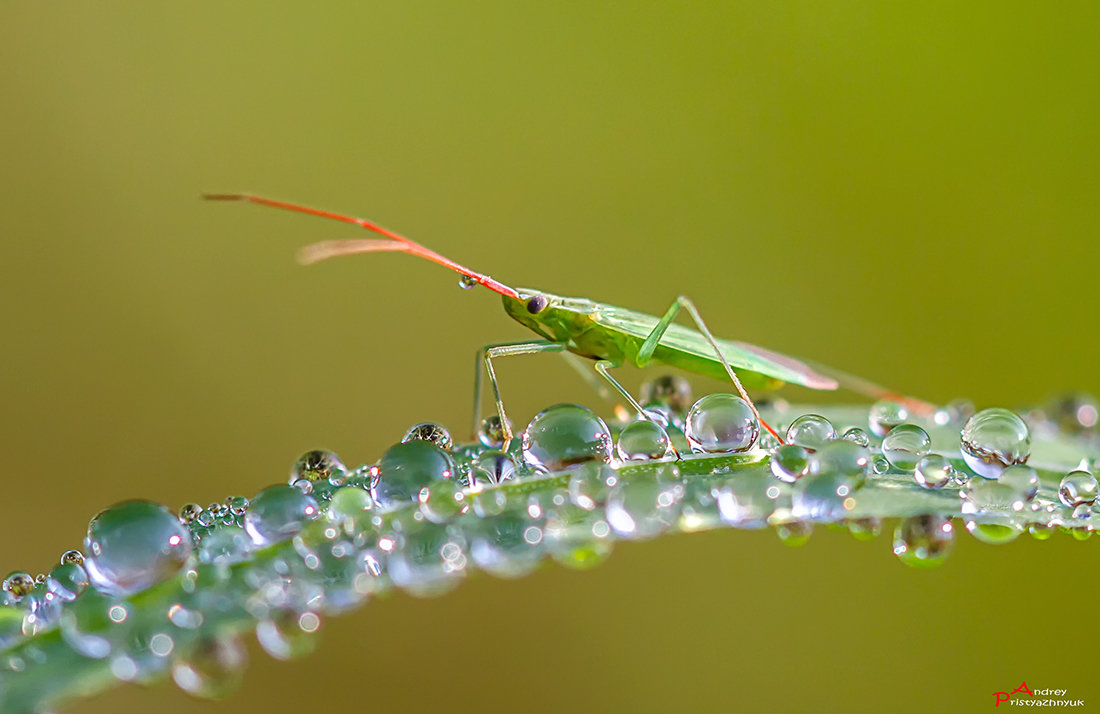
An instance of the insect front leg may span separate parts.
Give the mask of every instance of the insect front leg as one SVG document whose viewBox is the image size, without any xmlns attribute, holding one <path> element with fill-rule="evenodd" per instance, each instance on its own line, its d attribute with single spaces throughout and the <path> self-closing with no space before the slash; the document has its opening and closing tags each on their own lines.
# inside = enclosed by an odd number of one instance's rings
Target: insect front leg
<svg viewBox="0 0 1100 714">
<path fill-rule="evenodd" d="M 473 433 L 476 438 L 481 411 L 482 378 L 483 370 L 488 375 L 501 424 L 504 436 L 504 449 L 513 438 L 510 422 L 507 419 L 493 363 L 493 358 L 534 354 L 548 352 L 560 352 L 564 350 L 563 344 L 547 341 L 532 341 L 521 343 L 510 343 L 485 346 L 478 351 L 476 364 L 473 421 Z"/>
<path fill-rule="evenodd" d="M 784 440 L 760 415 L 753 401 L 745 389 L 694 305 L 690 299 L 681 295 L 675 301 L 644 341 L 638 353 L 638 366 L 643 367 L 650 361 L 663 336 L 682 309 L 686 309 L 695 323 L 697 328 L 710 345 L 740 396 L 746 401 L 759 423 L 763 426 L 782 444 Z"/>
</svg>

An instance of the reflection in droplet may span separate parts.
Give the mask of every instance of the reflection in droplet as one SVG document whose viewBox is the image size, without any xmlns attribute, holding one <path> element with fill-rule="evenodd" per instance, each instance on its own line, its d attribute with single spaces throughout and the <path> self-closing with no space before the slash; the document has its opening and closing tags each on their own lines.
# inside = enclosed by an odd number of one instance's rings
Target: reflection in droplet
<svg viewBox="0 0 1100 714">
<path fill-rule="evenodd" d="M 693 451 L 701 453 L 732 453 L 746 451 L 754 445 L 759 435 L 760 425 L 749 404 L 743 399 L 735 395 L 723 393 L 713 393 L 700 398 L 691 408 L 687 415 L 684 432 Z"/>
<path fill-rule="evenodd" d="M 551 472 L 558 471 L 590 461 L 607 463 L 611 460 L 613 443 L 608 428 L 604 421 L 587 408 L 573 404 L 559 404 L 539 412 L 531 421 L 522 436 L 522 452 L 527 463 L 539 470 Z"/>
<path fill-rule="evenodd" d="M 125 594 L 137 592 L 179 573 L 192 549 L 191 536 L 174 514 L 164 507 L 148 501 L 130 501 L 116 505 L 98 514 L 90 523 L 85 541 L 85 549 L 88 553 L 85 568 L 93 585 L 104 592 L 115 594 Z"/>
<path fill-rule="evenodd" d="M 895 530 L 893 548 L 895 554 L 906 565 L 919 568 L 932 568 L 941 565 L 953 548 L 955 539 L 953 525 L 950 520 L 938 515 L 919 515 L 902 519 Z"/>
<path fill-rule="evenodd" d="M 1030 431 L 1026 423 L 1016 413 L 1000 408 L 990 408 L 977 413 L 968 420 L 961 433 L 961 453 L 968 466 L 976 473 L 986 478 L 998 478 L 1004 469 L 1014 464 L 1026 463 L 1030 454 Z"/>
</svg>

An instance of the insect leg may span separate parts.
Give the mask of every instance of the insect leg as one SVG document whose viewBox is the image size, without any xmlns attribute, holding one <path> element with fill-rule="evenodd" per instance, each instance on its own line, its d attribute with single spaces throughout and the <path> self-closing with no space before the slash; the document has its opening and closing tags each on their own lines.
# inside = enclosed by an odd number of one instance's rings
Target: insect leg
<svg viewBox="0 0 1100 714">
<path fill-rule="evenodd" d="M 547 341 L 533 341 L 531 342 L 501 344 L 485 346 L 478 351 L 477 356 L 473 421 L 473 432 L 476 436 L 480 415 L 482 384 L 482 363 L 489 378 L 505 438 L 505 447 L 513 437 L 510 424 L 506 416 L 493 363 L 493 358 L 534 354 L 546 352 L 559 352 L 565 349 L 563 344 Z"/>
<path fill-rule="evenodd" d="M 612 387 L 618 394 L 622 396 L 639 415 L 648 420 L 649 418 L 642 406 L 637 401 L 615 378 L 610 375 L 609 370 L 622 366 L 609 360 L 600 360 L 595 363 L 594 368 Z"/>
<path fill-rule="evenodd" d="M 652 357 L 662 337 L 679 313 L 681 308 L 686 309 L 700 331 L 713 349 L 739 394 L 747 403 L 760 424 L 770 432 L 781 444 L 785 443 L 781 436 L 761 417 L 753 401 L 741 383 L 691 300 L 685 296 L 679 296 L 654 328 L 639 350 L 638 359 L 639 366 L 644 366 Z"/>
</svg>

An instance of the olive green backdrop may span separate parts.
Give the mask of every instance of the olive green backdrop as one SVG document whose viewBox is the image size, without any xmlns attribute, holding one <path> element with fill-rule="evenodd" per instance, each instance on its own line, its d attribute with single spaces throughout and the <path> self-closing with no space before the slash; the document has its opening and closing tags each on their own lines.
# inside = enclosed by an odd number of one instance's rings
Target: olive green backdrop
<svg viewBox="0 0 1100 714">
<path fill-rule="evenodd" d="M 354 228 L 254 207 L 200 203 L 199 192 L 249 190 L 368 216 L 505 281 L 660 312 L 680 293 L 692 295 L 716 332 L 840 367 L 935 401 L 966 395 L 980 405 L 1023 406 L 1070 387 L 1097 392 L 1096 274 L 1100 176 L 1100 7 L 1095 3 L 521 3 L 0 2 L 0 295 L 2 476 L 0 570 L 45 570 L 63 550 L 80 544 L 88 517 L 120 498 L 207 502 L 279 482 L 300 451 L 325 446 L 354 464 L 373 460 L 412 423 L 429 418 L 466 431 L 476 347 L 525 337 L 487 290 L 458 291 L 455 276 L 402 255 L 382 255 L 298 268 L 293 251 L 310 240 L 357 236 Z M 623 546 L 597 571 L 576 574 L 552 565 L 517 583 L 478 576 L 438 601 L 394 596 L 327 623 L 318 653 L 290 664 L 255 655 L 242 692 L 225 703 L 194 701 L 170 687 L 120 689 L 75 711 L 244 712 L 303 711 L 977 711 L 1020 682 L 1066 689 L 1100 707 L 1094 657 L 1097 544 L 1066 538 L 986 547 L 962 532 L 954 555 L 938 572 L 909 571 L 892 556 L 887 534 L 870 544 L 822 530 L 802 549 L 785 548 L 772 532 L 725 531 Z M 557 357 L 501 364 L 502 385 L 519 423 L 553 401 L 598 402 Z"/>
</svg>

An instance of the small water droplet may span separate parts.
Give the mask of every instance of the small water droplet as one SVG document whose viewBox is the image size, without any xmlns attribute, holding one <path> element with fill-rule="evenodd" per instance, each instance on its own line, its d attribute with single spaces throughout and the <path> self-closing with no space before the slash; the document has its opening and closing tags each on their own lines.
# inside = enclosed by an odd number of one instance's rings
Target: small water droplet
<svg viewBox="0 0 1100 714">
<path fill-rule="evenodd" d="M 982 542 L 995 545 L 1007 543 L 1013 541 L 1022 533 L 1022 526 L 1010 521 L 996 522 L 966 520 L 966 530 L 977 539 Z"/>
<path fill-rule="evenodd" d="M 192 551 L 192 541 L 189 533 L 176 516 L 163 506 L 147 501 L 128 501 L 106 509 L 93 518 L 89 525 L 84 547 L 89 555 L 84 565 L 92 584 L 102 591 L 113 594 L 130 594 L 144 589 L 178 573 Z"/>
<path fill-rule="evenodd" d="M 787 483 L 793 483 L 809 473 L 810 463 L 810 453 L 804 448 L 794 444 L 787 444 L 776 447 L 772 452 L 770 463 L 772 474 L 778 479 Z"/>
<path fill-rule="evenodd" d="M 748 403 L 738 396 L 724 393 L 713 393 L 703 397 L 694 404 L 687 414 L 684 432 L 693 452 L 702 453 L 731 453 L 747 451 L 755 444 L 759 435 L 760 425 Z"/>
<path fill-rule="evenodd" d="M 939 454 L 927 454 L 917 462 L 914 472 L 914 477 L 917 484 L 926 489 L 941 489 L 953 481 L 955 474 L 955 470 L 947 459 Z"/>
<path fill-rule="evenodd" d="M 10 595 L 17 601 L 25 596 L 30 594 L 35 585 L 34 578 L 29 574 L 25 572 L 12 572 L 3 582 L 3 590 Z"/>
<path fill-rule="evenodd" d="M 499 451 L 487 451 L 478 456 L 471 474 L 474 486 L 479 486 L 495 485 L 515 479 L 517 475 L 517 465 L 509 454 Z"/>
<path fill-rule="evenodd" d="M 872 433 L 879 438 L 885 437 L 892 429 L 907 422 L 909 418 L 909 413 L 906 407 L 898 403 L 886 400 L 882 400 L 873 404 L 868 413 L 868 424 Z"/>
<path fill-rule="evenodd" d="M 181 507 L 178 514 L 179 520 L 184 524 L 189 524 L 195 521 L 202 512 L 203 510 L 199 504 L 195 503 L 188 503 Z"/>
<path fill-rule="evenodd" d="M 415 440 L 397 444 L 387 449 L 378 465 L 378 475 L 371 487 L 372 496 L 384 508 L 389 508 L 411 501 L 417 497 L 421 489 L 440 480 L 452 478 L 455 472 L 455 465 L 452 457 L 429 441 Z"/>
<path fill-rule="evenodd" d="M 243 679 L 243 674 L 247 661 L 247 651 L 237 637 L 230 635 L 219 635 L 200 639 L 174 661 L 172 671 L 173 680 L 181 689 L 194 696 L 205 698 L 221 698 L 236 691 Z"/>
<path fill-rule="evenodd" d="M 1026 463 L 1030 454 L 1030 431 L 1023 419 L 1013 412 L 999 408 L 990 408 L 977 413 L 968 420 L 961 433 L 961 453 L 968 466 L 976 473 L 986 478 L 995 479 L 1010 465 Z"/>
<path fill-rule="evenodd" d="M 418 508 L 425 518 L 435 523 L 445 523 L 462 513 L 466 506 L 463 492 L 460 485 L 453 479 L 437 481 L 430 486 L 423 487 L 418 495 Z"/>
<path fill-rule="evenodd" d="M 243 528 L 234 525 L 217 528 L 203 537 L 199 549 L 199 561 L 203 563 L 210 563 L 227 566 L 244 560 L 252 550 L 253 542 L 248 534 Z"/>
<path fill-rule="evenodd" d="M 302 530 L 306 523 L 320 515 L 316 501 L 310 496 L 291 486 L 276 485 L 263 490 L 253 498 L 244 519 L 246 531 L 256 546 L 265 546 L 290 539 Z"/>
<path fill-rule="evenodd" d="M 464 290 L 468 290 L 471 289 L 477 285 L 476 279 L 466 275 L 459 276 L 458 283 L 459 287 Z"/>
<path fill-rule="evenodd" d="M 335 522 L 350 521 L 356 531 L 364 530 L 374 508 L 374 502 L 368 492 L 356 486 L 345 486 L 335 490 L 327 511 L 328 518 Z"/>
<path fill-rule="evenodd" d="M 954 528 L 950 520 L 938 515 L 919 515 L 902 519 L 896 528 L 894 534 L 893 551 L 903 563 L 912 567 L 923 568 L 932 568 L 941 565 L 953 548 L 955 539 Z"/>
<path fill-rule="evenodd" d="M 903 472 L 913 472 L 918 462 L 931 451 L 931 439 L 925 430 L 918 426 L 911 424 L 902 424 L 894 427 L 883 437 L 882 452 L 894 467 Z"/>
<path fill-rule="evenodd" d="M 493 415 L 485 418 L 481 421 L 478 431 L 478 440 L 484 446 L 491 449 L 498 449 L 502 448 L 505 438 L 505 434 L 502 421 L 498 415 Z"/>
<path fill-rule="evenodd" d="M 628 423 L 620 432 L 616 447 L 619 459 L 624 462 L 657 460 L 665 458 L 670 452 L 671 444 L 667 433 L 661 425 L 654 421 L 644 419 Z"/>
<path fill-rule="evenodd" d="M 288 484 L 293 485 L 300 480 L 312 481 L 330 480 L 334 478 L 342 483 L 347 474 L 347 468 L 335 453 L 325 450 L 313 450 L 305 453 L 294 464 L 289 475 Z"/>
<path fill-rule="evenodd" d="M 1083 504 L 1091 504 L 1096 501 L 1100 487 L 1095 476 L 1085 470 L 1076 470 L 1065 475 L 1062 479 L 1059 486 L 1059 500 L 1068 507 L 1073 508 Z"/>
<path fill-rule="evenodd" d="M 615 470 L 603 464 L 586 464 L 573 472 L 570 478 L 568 489 L 570 497 L 573 503 L 584 510 L 592 511 L 606 502 L 607 494 L 614 485 L 618 483 L 619 476 Z"/>
<path fill-rule="evenodd" d="M 572 404 L 559 404 L 539 412 L 531 421 L 522 436 L 522 452 L 527 463 L 540 471 L 553 472 L 563 470 L 588 461 L 607 463 L 611 460 L 613 444 L 606 423 L 587 408 Z"/>
<path fill-rule="evenodd" d="M 446 452 L 451 452 L 454 446 L 452 437 L 448 430 L 441 425 L 433 422 L 424 422 L 415 425 L 408 430 L 402 439 L 402 443 L 416 440 L 429 442 Z"/>
<path fill-rule="evenodd" d="M 1036 496 L 1040 482 L 1037 472 L 1029 466 L 1017 464 L 1009 467 L 1003 471 L 999 480 L 1001 484 L 1010 489 L 1013 495 L 1012 510 L 1017 511 L 1022 510 L 1024 505 L 1031 502 Z"/>
<path fill-rule="evenodd" d="M 801 446 L 811 451 L 815 451 L 836 438 L 835 428 L 829 420 L 822 416 L 814 414 L 799 416 L 788 428 L 786 435 L 787 443 Z"/>
<path fill-rule="evenodd" d="M 845 431 L 841 438 L 844 440 L 849 441 L 863 447 L 868 447 L 870 444 L 870 439 L 868 434 L 863 429 L 856 427 L 852 427 Z"/>
</svg>

